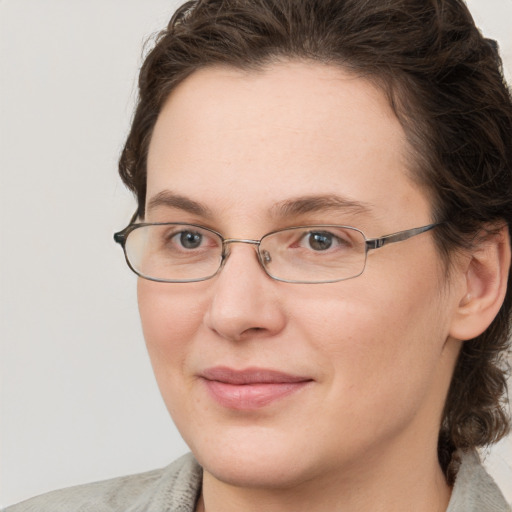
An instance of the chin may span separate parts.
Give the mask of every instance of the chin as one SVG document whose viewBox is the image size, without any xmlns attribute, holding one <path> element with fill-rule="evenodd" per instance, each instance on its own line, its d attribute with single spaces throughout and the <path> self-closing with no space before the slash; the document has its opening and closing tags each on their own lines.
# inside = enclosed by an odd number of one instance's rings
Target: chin
<svg viewBox="0 0 512 512">
<path fill-rule="evenodd" d="M 313 443 L 304 443 L 304 440 L 296 439 L 292 435 L 266 428 L 252 428 L 245 432 L 227 432 L 222 436 L 206 436 L 189 445 L 194 455 L 202 467 L 216 479 L 232 486 L 252 488 L 281 489 L 293 487 L 316 476 L 324 462 L 311 460 L 305 445 L 309 445 L 313 454 L 314 448 Z"/>
<path fill-rule="evenodd" d="M 203 468 L 216 479 L 232 486 L 257 489 L 281 489 L 293 487 L 310 478 L 304 468 L 298 467 L 295 459 L 285 460 L 281 455 L 263 454 L 259 453 L 252 456 L 248 456 L 237 454 L 227 454 L 211 457 L 207 456 L 201 457 L 199 461 Z"/>
</svg>

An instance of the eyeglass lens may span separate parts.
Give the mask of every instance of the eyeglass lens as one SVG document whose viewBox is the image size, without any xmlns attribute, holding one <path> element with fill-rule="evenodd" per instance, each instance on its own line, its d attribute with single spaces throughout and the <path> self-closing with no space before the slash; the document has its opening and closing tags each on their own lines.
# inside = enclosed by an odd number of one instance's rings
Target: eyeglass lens
<svg viewBox="0 0 512 512">
<path fill-rule="evenodd" d="M 258 245 L 259 260 L 266 272 L 275 279 L 294 282 L 326 282 L 342 280 L 357 276 L 364 270 L 366 255 L 366 247 L 364 234 L 355 228 L 339 226 L 309 226 L 284 229 L 264 236 Z M 159 281 L 180 282 L 204 280 L 216 274 L 222 264 L 223 259 L 231 249 L 232 240 L 228 248 L 220 235 L 215 232 L 199 226 L 178 224 L 139 225 L 128 234 L 125 246 L 126 257 L 133 270 L 143 277 Z"/>
</svg>

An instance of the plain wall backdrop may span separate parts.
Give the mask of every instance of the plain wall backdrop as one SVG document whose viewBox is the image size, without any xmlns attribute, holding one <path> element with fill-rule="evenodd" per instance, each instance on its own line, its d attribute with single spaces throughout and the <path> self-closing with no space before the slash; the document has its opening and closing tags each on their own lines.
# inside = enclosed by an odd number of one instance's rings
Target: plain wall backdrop
<svg viewBox="0 0 512 512">
<path fill-rule="evenodd" d="M 146 470 L 165 465 L 187 450 L 166 411 L 156 386 L 145 349 L 136 306 L 135 276 L 127 269 L 120 248 L 113 243 L 112 233 L 126 225 L 136 205 L 117 177 L 117 159 L 128 129 L 135 96 L 135 83 L 145 38 L 164 26 L 180 0 L 0 0 L 0 303 L 1 310 L 0 341 L 1 402 L 0 407 L 0 507 L 52 489 Z M 512 0 L 469 0 L 469 4 L 484 33 L 499 40 L 510 78 L 512 70 Z M 492 450 L 486 462 L 508 498 L 512 502 L 512 439 L 508 439 Z"/>
</svg>

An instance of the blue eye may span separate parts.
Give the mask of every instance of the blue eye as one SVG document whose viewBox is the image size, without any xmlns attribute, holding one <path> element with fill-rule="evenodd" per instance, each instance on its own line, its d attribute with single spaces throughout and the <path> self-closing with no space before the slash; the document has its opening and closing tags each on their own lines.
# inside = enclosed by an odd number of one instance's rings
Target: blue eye
<svg viewBox="0 0 512 512">
<path fill-rule="evenodd" d="M 324 232 L 312 232 L 307 235 L 307 243 L 312 250 L 319 251 L 324 251 L 329 249 L 333 244 L 334 239 L 337 238 L 332 233 Z"/>
<path fill-rule="evenodd" d="M 189 249 L 195 249 L 199 247 L 202 243 L 203 237 L 200 233 L 189 231 L 183 231 L 174 236 L 179 236 L 180 243 L 184 248 Z"/>
<path fill-rule="evenodd" d="M 313 231 L 304 234 L 301 245 L 302 245 L 314 251 L 326 251 L 330 249 L 334 246 L 338 246 L 344 242 L 339 237 L 334 234 L 327 231 Z"/>
</svg>

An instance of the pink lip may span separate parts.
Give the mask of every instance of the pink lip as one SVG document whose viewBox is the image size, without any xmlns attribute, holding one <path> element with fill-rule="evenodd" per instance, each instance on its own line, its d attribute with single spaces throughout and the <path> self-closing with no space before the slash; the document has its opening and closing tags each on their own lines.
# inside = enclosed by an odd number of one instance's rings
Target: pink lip
<svg viewBox="0 0 512 512">
<path fill-rule="evenodd" d="M 201 375 L 211 396 L 221 405 L 228 408 L 243 410 L 259 409 L 279 399 L 290 395 L 300 390 L 312 382 L 311 378 L 283 373 L 278 371 L 256 368 L 251 368 L 240 371 L 224 367 L 214 367 L 203 371 Z"/>
</svg>

